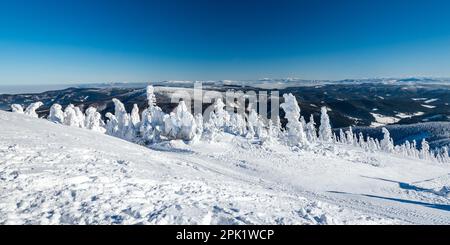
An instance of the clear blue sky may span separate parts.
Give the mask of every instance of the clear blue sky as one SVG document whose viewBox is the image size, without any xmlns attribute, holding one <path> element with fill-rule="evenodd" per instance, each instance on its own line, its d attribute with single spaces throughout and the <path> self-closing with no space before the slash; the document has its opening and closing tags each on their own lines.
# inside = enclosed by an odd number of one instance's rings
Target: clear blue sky
<svg viewBox="0 0 450 245">
<path fill-rule="evenodd" d="M 389 0 L 337 0 L 282 1 L 250 0 L 246 1 L 194 0 L 175 1 L 167 0 L 156 1 L 120 0 L 0 0 L 0 85 L 23 84 L 45 84 L 118 81 L 140 82 L 160 80 L 256 79 L 266 77 L 297 77 L 309 79 L 341 79 L 346 78 L 424 76 L 450 77 L 450 1 L 442 0 L 403 1 Z"/>
</svg>

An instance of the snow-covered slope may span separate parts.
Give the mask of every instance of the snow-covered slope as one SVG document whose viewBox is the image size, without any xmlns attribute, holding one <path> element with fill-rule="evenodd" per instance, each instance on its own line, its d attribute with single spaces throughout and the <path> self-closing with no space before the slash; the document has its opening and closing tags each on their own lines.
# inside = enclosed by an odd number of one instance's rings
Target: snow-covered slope
<svg viewBox="0 0 450 245">
<path fill-rule="evenodd" d="M 220 142 L 203 142 L 187 145 L 180 141 L 167 142 L 151 149 L 106 135 L 83 129 L 54 124 L 41 119 L 0 111 L 0 224 L 251 224 L 366 224 L 397 223 L 450 224 L 450 201 L 441 187 L 450 185 L 450 166 L 400 158 L 386 154 L 366 153 L 359 149 L 344 145 L 336 146 L 321 145 L 307 151 L 294 149 L 277 144 L 260 146 L 243 138 L 224 134 Z"/>
</svg>

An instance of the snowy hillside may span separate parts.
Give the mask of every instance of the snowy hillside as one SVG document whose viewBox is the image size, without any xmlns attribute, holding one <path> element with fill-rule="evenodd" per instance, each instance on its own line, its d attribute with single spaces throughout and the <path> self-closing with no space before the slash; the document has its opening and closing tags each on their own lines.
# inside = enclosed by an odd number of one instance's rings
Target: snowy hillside
<svg viewBox="0 0 450 245">
<path fill-rule="evenodd" d="M 21 114 L 0 111 L 0 224 L 255 224 L 380 224 L 385 223 L 450 224 L 450 201 L 444 187 L 450 185 L 450 165 L 376 152 L 371 153 L 350 145 L 325 144 L 308 150 L 277 144 L 254 144 L 246 138 L 225 133 L 220 134 L 220 141 L 200 141 L 194 144 L 187 144 L 180 140 L 166 141 L 153 145 L 151 149 L 94 131 L 61 125 Z"/>
</svg>

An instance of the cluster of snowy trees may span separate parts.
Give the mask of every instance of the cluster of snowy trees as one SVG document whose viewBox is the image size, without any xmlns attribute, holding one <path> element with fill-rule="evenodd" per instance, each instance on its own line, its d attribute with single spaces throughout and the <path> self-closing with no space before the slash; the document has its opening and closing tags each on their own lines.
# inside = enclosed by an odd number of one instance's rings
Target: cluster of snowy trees
<svg viewBox="0 0 450 245">
<path fill-rule="evenodd" d="M 348 127 L 350 128 L 344 132 L 341 128 L 339 131 L 339 136 L 334 135 L 333 139 L 336 144 L 346 144 L 361 148 L 367 151 L 380 151 L 400 155 L 404 157 L 408 157 L 444 163 L 450 162 L 449 152 L 447 147 L 444 147 L 440 150 L 432 151 L 426 139 L 422 139 L 419 148 L 415 139 L 411 142 L 407 141 L 400 145 L 394 145 L 394 141 L 391 137 L 389 132 L 386 128 L 382 127 L 383 139 L 379 140 L 368 136 L 366 138 L 361 132 L 358 134 L 353 133 L 352 127 Z"/>
<path fill-rule="evenodd" d="M 63 111 L 61 105 L 57 104 L 53 104 L 50 109 L 49 116 L 48 114 L 47 120 L 60 124 L 88 129 L 104 133 L 106 132 L 105 127 L 104 129 L 105 124 L 96 108 L 90 107 L 83 113 L 80 108 L 70 104 Z M 18 104 L 13 104 L 11 107 L 13 112 L 20 113 L 33 117 L 37 118 L 38 116 L 36 110 L 44 104 L 41 102 L 36 102 L 31 104 L 24 110 L 22 106 Z"/>
<path fill-rule="evenodd" d="M 301 114 L 301 110 L 295 96 L 291 94 L 283 94 L 284 102 L 279 106 L 284 110 L 287 123 L 284 129 L 278 116 L 275 120 L 263 119 L 250 104 L 247 113 L 238 113 L 226 110 L 226 105 L 220 98 L 216 99 L 209 113 L 193 115 L 187 107 L 184 101 L 180 101 L 177 107 L 169 114 L 164 113 L 161 108 L 157 106 L 153 86 L 148 86 L 146 91 L 147 95 L 148 107 L 140 113 L 138 107 L 135 103 L 132 110 L 129 114 L 123 103 L 117 99 L 113 99 L 114 107 L 114 113 L 107 113 L 105 123 L 96 108 L 90 107 L 83 113 L 81 109 L 71 104 L 64 109 L 58 104 L 52 105 L 47 119 L 55 123 L 92 130 L 141 144 L 152 144 L 167 140 L 178 139 L 191 142 L 199 140 L 219 140 L 223 133 L 246 137 L 247 139 L 262 143 L 279 143 L 307 149 L 319 144 L 348 144 L 363 148 L 367 151 L 381 151 L 398 154 L 405 156 L 442 162 L 450 162 L 448 149 L 444 148 L 441 152 L 432 152 L 426 140 L 422 141 L 420 150 L 417 149 L 416 142 L 406 142 L 401 145 L 395 146 L 388 130 L 383 127 L 384 138 L 381 140 L 354 134 L 351 127 L 346 131 L 340 130 L 339 136 L 333 134 L 326 107 L 321 108 L 320 124 L 318 130 L 312 114 L 307 123 Z M 36 111 L 43 103 L 37 102 L 30 105 L 24 110 L 21 105 L 16 104 L 12 105 L 12 112 L 22 113 L 34 117 L 38 117 Z"/>
</svg>

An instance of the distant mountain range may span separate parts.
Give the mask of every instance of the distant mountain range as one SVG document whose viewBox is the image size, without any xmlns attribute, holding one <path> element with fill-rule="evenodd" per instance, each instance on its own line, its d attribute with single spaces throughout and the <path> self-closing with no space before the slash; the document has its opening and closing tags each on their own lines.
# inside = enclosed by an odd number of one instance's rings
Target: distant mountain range
<svg viewBox="0 0 450 245">
<path fill-rule="evenodd" d="M 312 86 L 334 84 L 355 84 L 370 83 L 393 84 L 407 84 L 416 85 L 423 84 L 427 85 L 431 84 L 440 85 L 450 85 L 450 78 L 411 77 L 406 78 L 376 78 L 354 79 L 332 80 L 312 80 L 297 78 L 264 78 L 253 80 L 207 80 L 201 81 L 204 87 L 215 88 L 224 86 L 241 87 L 253 87 L 267 89 L 277 89 L 301 86 Z M 119 82 L 104 82 L 79 84 L 75 83 L 71 84 L 30 85 L 0 85 L 0 94 L 12 94 L 35 93 L 40 93 L 51 90 L 65 89 L 70 87 L 77 88 L 142 88 L 151 83 L 133 82 Z M 192 84 L 196 81 L 182 80 L 165 80 L 163 81 L 152 81 L 151 84 L 157 86 L 184 87 L 192 87 Z"/>
</svg>

